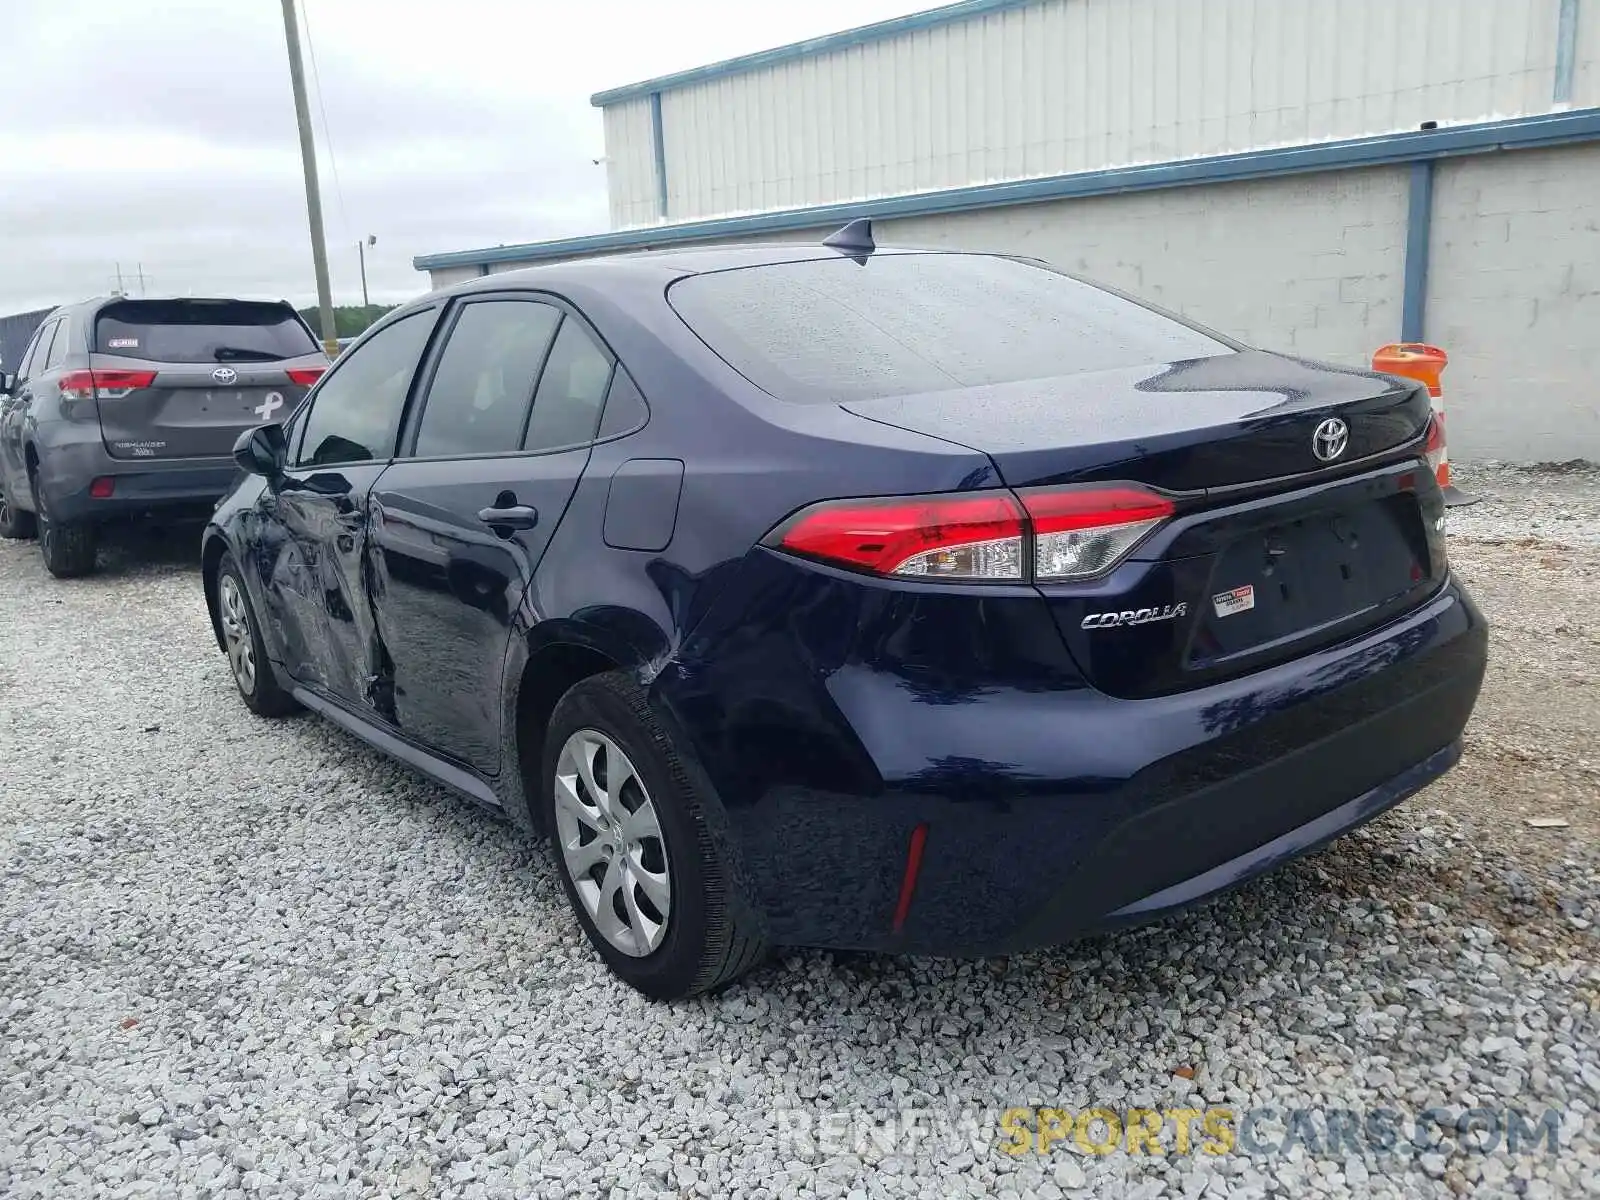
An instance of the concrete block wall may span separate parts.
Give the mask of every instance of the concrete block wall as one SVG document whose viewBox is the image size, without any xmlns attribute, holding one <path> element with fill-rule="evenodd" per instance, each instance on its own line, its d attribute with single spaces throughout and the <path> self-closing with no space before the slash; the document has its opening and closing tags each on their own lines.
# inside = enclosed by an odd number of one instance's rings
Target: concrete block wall
<svg viewBox="0 0 1600 1200">
<path fill-rule="evenodd" d="M 1035 255 L 1089 279 L 1104 282 L 1260 347 L 1356 366 L 1368 365 L 1373 349 L 1400 338 L 1410 167 L 1397 166 L 1289 176 L 884 220 L 874 226 L 880 242 Z M 1436 170 L 1425 338 L 1443 345 L 1452 357 L 1445 379 L 1453 460 L 1558 461 L 1578 457 L 1600 461 L 1600 144 L 1587 144 L 1439 160 Z M 820 241 L 831 227 L 727 239 L 731 241 Z M 472 266 L 434 270 L 434 286 L 445 286 L 479 274 Z M 524 264 L 495 263 L 495 273 Z"/>
<path fill-rule="evenodd" d="M 879 240 L 901 244 L 945 246 L 1033 255 L 1091 280 L 1102 281 L 1257 346 L 1362 366 L 1376 347 L 1399 336 L 1408 181 L 1405 168 L 1382 168 L 1145 192 L 880 222 Z"/>
<path fill-rule="evenodd" d="M 1600 461 L 1600 145 L 1580 145 L 1441 161 L 1436 168 L 1426 335 L 1448 351 L 1451 361 L 1444 377 L 1452 458 L 1460 460 L 1563 461 L 1577 457 Z"/>
</svg>

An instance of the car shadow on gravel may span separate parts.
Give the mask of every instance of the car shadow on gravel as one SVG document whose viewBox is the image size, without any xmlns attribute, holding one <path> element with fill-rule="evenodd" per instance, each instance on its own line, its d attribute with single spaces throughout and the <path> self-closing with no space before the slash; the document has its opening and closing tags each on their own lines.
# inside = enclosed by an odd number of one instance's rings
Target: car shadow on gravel
<svg viewBox="0 0 1600 1200">
<path fill-rule="evenodd" d="M 200 541 L 204 525 L 198 521 L 154 526 L 145 524 L 108 526 L 102 534 L 94 579 L 114 579 L 166 574 L 199 569 L 200 562 Z"/>
<path fill-rule="evenodd" d="M 753 990 L 781 1011 L 779 1026 L 835 1041 L 857 1036 L 851 1010 L 878 1012 L 899 1002 L 929 1023 L 963 1035 L 948 1043 L 951 1056 L 969 1053 L 974 1024 L 1004 1018 L 995 1042 L 1015 1048 L 1061 1043 L 1060 1033 L 1127 1021 L 1129 1013 L 1146 1013 L 1152 1028 L 1183 994 L 1209 991 L 1219 1012 L 1274 995 L 1275 1022 L 1288 1031 L 1303 1031 L 1322 1025 L 1325 1001 L 1304 996 L 1309 981 L 1330 994 L 1360 975 L 1384 976 L 1398 936 L 1403 958 L 1455 955 L 1469 926 L 1493 932 L 1504 952 L 1541 962 L 1580 961 L 1593 950 L 1564 916 L 1555 887 L 1525 878 L 1508 857 L 1491 852 L 1471 857 L 1452 853 L 1446 841 L 1423 842 L 1403 818 L 1390 817 L 1214 899 L 1152 923 L 1009 959 L 945 960 L 850 952 L 798 952 L 706 1002 L 714 1010 Z M 1381 1003 L 1407 999 L 1398 979 Z M 828 993 L 841 984 L 846 996 Z M 975 1018 L 975 998 L 985 1011 Z"/>
</svg>

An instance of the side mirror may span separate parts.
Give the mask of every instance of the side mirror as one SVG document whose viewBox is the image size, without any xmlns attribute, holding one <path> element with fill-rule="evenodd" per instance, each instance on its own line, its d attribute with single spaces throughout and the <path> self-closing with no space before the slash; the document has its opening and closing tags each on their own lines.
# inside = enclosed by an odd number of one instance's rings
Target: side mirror
<svg viewBox="0 0 1600 1200">
<path fill-rule="evenodd" d="M 283 426 L 277 422 L 246 430 L 237 440 L 233 449 L 233 457 L 240 467 L 248 473 L 258 475 L 270 480 L 278 478 L 282 474 L 286 448 L 286 443 Z"/>
</svg>

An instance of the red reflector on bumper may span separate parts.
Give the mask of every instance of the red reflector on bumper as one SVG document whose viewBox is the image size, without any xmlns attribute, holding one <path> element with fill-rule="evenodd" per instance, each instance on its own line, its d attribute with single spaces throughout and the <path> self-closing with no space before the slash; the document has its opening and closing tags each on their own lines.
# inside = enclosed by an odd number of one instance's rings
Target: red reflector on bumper
<svg viewBox="0 0 1600 1200">
<path fill-rule="evenodd" d="M 928 828 L 926 823 L 920 823 L 914 829 L 911 835 L 905 868 L 897 904 L 893 917 L 892 930 L 897 933 L 902 929 L 908 916 L 915 889 Z"/>
<path fill-rule="evenodd" d="M 101 499 L 113 497 L 115 486 L 115 477 L 97 477 L 91 482 L 89 493 L 92 498 Z"/>
</svg>

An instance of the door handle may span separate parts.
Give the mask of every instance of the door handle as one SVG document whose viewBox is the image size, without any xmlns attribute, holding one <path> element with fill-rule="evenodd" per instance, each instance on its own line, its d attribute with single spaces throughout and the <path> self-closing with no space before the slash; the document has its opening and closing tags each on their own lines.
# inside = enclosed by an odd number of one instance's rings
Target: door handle
<svg viewBox="0 0 1600 1200">
<path fill-rule="evenodd" d="M 511 505 L 504 507 L 489 507 L 479 510 L 478 519 L 498 531 L 531 530 L 537 525 L 538 515 L 536 508 L 525 505 Z"/>
</svg>

